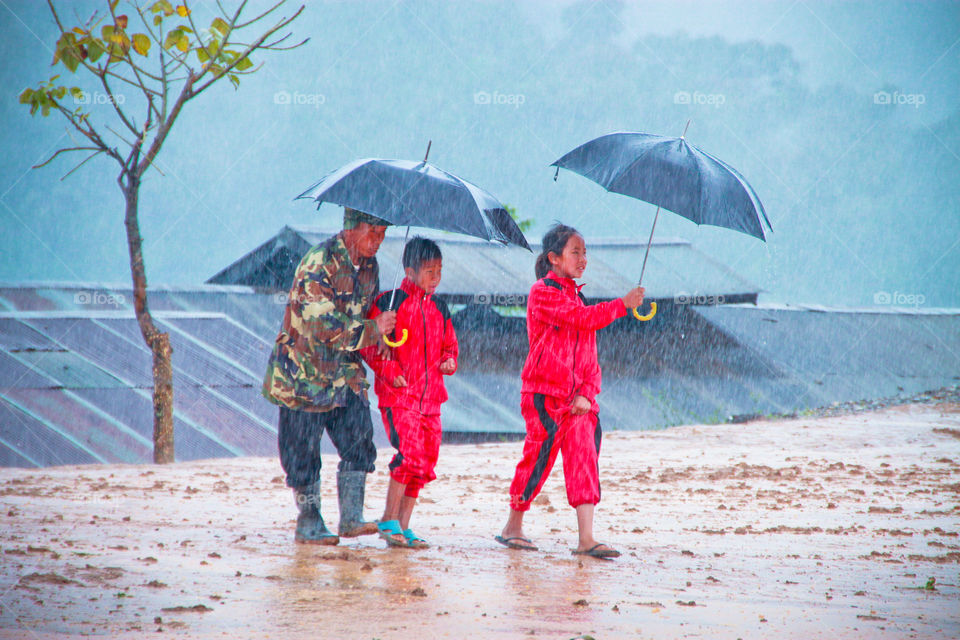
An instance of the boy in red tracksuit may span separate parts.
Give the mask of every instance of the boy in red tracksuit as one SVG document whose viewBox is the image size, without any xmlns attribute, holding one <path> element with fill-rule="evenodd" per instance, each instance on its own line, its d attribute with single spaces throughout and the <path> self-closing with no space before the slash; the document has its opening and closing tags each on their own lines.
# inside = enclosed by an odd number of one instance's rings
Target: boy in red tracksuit
<svg viewBox="0 0 960 640">
<path fill-rule="evenodd" d="M 369 319 L 389 310 L 397 311 L 396 335 L 407 333 L 406 341 L 385 354 L 374 345 L 361 352 L 375 374 L 375 389 L 385 427 L 391 444 L 398 452 L 389 464 L 391 478 L 383 517 L 378 526 L 380 534 L 391 547 L 424 548 L 430 545 L 411 531 L 409 521 L 421 487 L 436 478 L 434 471 L 441 441 L 440 406 L 448 398 L 442 376 L 453 374 L 457 369 L 458 346 L 449 311 L 444 302 L 432 297 L 441 278 L 442 256 L 436 242 L 415 236 L 405 247 L 402 260 L 406 276 L 397 290 L 384 292 L 373 302 Z"/>
<path fill-rule="evenodd" d="M 595 540 L 593 533 L 593 514 L 600 497 L 598 459 L 601 437 L 596 398 L 601 386 L 601 371 L 598 363 L 595 332 L 626 314 L 628 308 L 640 306 L 643 299 L 643 288 L 634 288 L 622 298 L 587 306 L 573 278 L 581 278 L 586 265 L 586 249 L 582 236 L 572 227 L 556 224 L 543 237 L 542 250 L 536 264 L 537 281 L 531 288 L 527 304 L 529 351 L 522 373 L 521 408 L 527 430 L 522 456 L 510 488 L 511 504 L 507 523 L 497 541 L 510 548 L 532 550 L 538 549 L 522 532 L 523 516 L 541 489 L 554 463 L 558 451 L 562 451 L 564 476 L 569 505 L 576 510 L 579 530 L 579 545 L 572 553 L 609 558 L 620 556 L 619 552 Z"/>
</svg>

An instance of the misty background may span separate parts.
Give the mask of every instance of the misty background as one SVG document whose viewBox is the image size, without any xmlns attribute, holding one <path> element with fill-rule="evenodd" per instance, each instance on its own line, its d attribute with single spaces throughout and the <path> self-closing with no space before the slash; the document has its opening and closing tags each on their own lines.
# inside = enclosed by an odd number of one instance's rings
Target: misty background
<svg viewBox="0 0 960 640">
<path fill-rule="evenodd" d="M 659 217 L 656 238 L 682 237 L 762 287 L 761 301 L 861 307 L 887 303 L 883 291 L 919 308 L 960 307 L 960 8 L 956 2 L 600 2 L 310 2 L 291 30 L 311 42 L 294 51 L 256 55 L 265 66 L 234 89 L 226 80 L 186 106 L 158 158 L 162 174 L 150 171 L 140 192 L 140 219 L 148 281 L 152 285 L 197 285 L 273 235 L 285 224 L 337 227 L 341 209 L 291 200 L 321 176 L 360 157 L 420 159 L 432 139 L 431 162 L 483 187 L 536 223 L 526 236 L 534 242 L 555 219 L 578 227 L 588 238 L 647 239 L 656 207 L 612 193 L 573 173 L 561 172 L 555 183 L 550 163 L 582 142 L 617 130 L 679 136 L 690 118 L 686 140 L 737 168 L 758 192 L 773 226 L 767 244 L 731 231 L 695 224 L 667 212 Z M 73 146 L 62 116 L 32 116 L 16 101 L 20 92 L 58 72 L 67 84 L 84 87 L 93 103 L 104 96 L 85 74 L 50 68 L 57 29 L 44 2 L 0 0 L 0 86 L 4 87 L 0 111 L 0 282 L 51 280 L 128 284 L 130 276 L 116 164 L 100 156 L 63 181 L 59 180 L 84 156 L 63 154 L 46 168 L 30 170 L 62 146 Z M 62 18 L 71 25 L 86 19 L 102 1 L 57 2 Z M 192 2 L 195 18 L 209 24 L 208 2 Z M 118 89 L 139 118 L 138 96 Z M 268 3 L 251 2 L 251 13 Z M 300 4 L 285 5 L 287 16 Z"/>
</svg>

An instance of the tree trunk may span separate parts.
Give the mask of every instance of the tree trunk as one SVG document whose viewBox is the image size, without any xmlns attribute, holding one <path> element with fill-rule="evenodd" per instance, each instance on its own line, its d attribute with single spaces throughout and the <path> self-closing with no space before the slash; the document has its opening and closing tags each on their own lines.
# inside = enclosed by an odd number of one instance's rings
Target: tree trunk
<svg viewBox="0 0 960 640">
<path fill-rule="evenodd" d="M 152 372 L 154 384 L 153 398 L 154 450 L 154 462 L 161 464 L 174 462 L 173 415 L 172 353 L 168 334 L 159 332 L 153 322 L 147 303 L 146 280 L 138 218 L 138 194 L 140 183 L 139 176 L 128 173 L 120 177 L 126 203 L 125 224 L 129 250 L 135 312 L 142 335 L 153 356 Z"/>
</svg>

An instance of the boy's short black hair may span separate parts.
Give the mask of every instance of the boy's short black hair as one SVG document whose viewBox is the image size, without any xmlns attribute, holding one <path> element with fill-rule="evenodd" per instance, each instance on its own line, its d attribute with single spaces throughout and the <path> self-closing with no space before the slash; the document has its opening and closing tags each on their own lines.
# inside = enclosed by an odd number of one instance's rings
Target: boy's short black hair
<svg viewBox="0 0 960 640">
<path fill-rule="evenodd" d="M 418 272 L 424 262 L 438 259 L 442 260 L 442 255 L 439 246 L 432 240 L 419 236 L 415 236 L 405 246 L 402 258 L 402 264 L 404 268 L 411 268 Z"/>
</svg>

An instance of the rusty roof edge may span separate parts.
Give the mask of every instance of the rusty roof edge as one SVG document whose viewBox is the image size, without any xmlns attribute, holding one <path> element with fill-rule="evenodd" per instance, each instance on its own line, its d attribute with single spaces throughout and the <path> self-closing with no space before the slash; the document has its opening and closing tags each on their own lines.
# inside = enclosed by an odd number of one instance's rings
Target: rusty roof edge
<svg viewBox="0 0 960 640">
<path fill-rule="evenodd" d="M 87 281 L 24 280 L 22 281 L 0 281 L 0 289 L 64 289 L 71 290 L 98 289 L 106 291 L 131 291 L 131 285 L 127 283 L 118 283 Z M 207 292 L 232 293 L 261 293 L 254 287 L 245 285 L 227 284 L 209 284 L 204 283 L 195 285 L 150 285 L 146 288 L 148 294 L 152 292 L 173 293 L 203 293 Z"/>
<path fill-rule="evenodd" d="M 921 315 L 944 316 L 960 316 L 960 307 L 936 307 L 924 308 L 902 307 L 838 307 L 822 305 L 804 304 L 794 304 L 767 302 L 766 303 L 748 304 L 735 303 L 722 305 L 726 309 L 746 308 L 759 311 L 781 311 L 815 313 L 881 314 L 890 315 Z"/>
<path fill-rule="evenodd" d="M 55 318 L 104 319 L 129 319 L 135 317 L 135 312 L 131 310 L 32 310 L 28 311 L 0 311 L 0 318 L 24 319 Z M 151 316 L 158 319 L 170 318 L 199 319 L 219 319 L 230 320 L 229 316 L 221 312 L 211 312 L 168 310 L 151 311 Z"/>
</svg>

